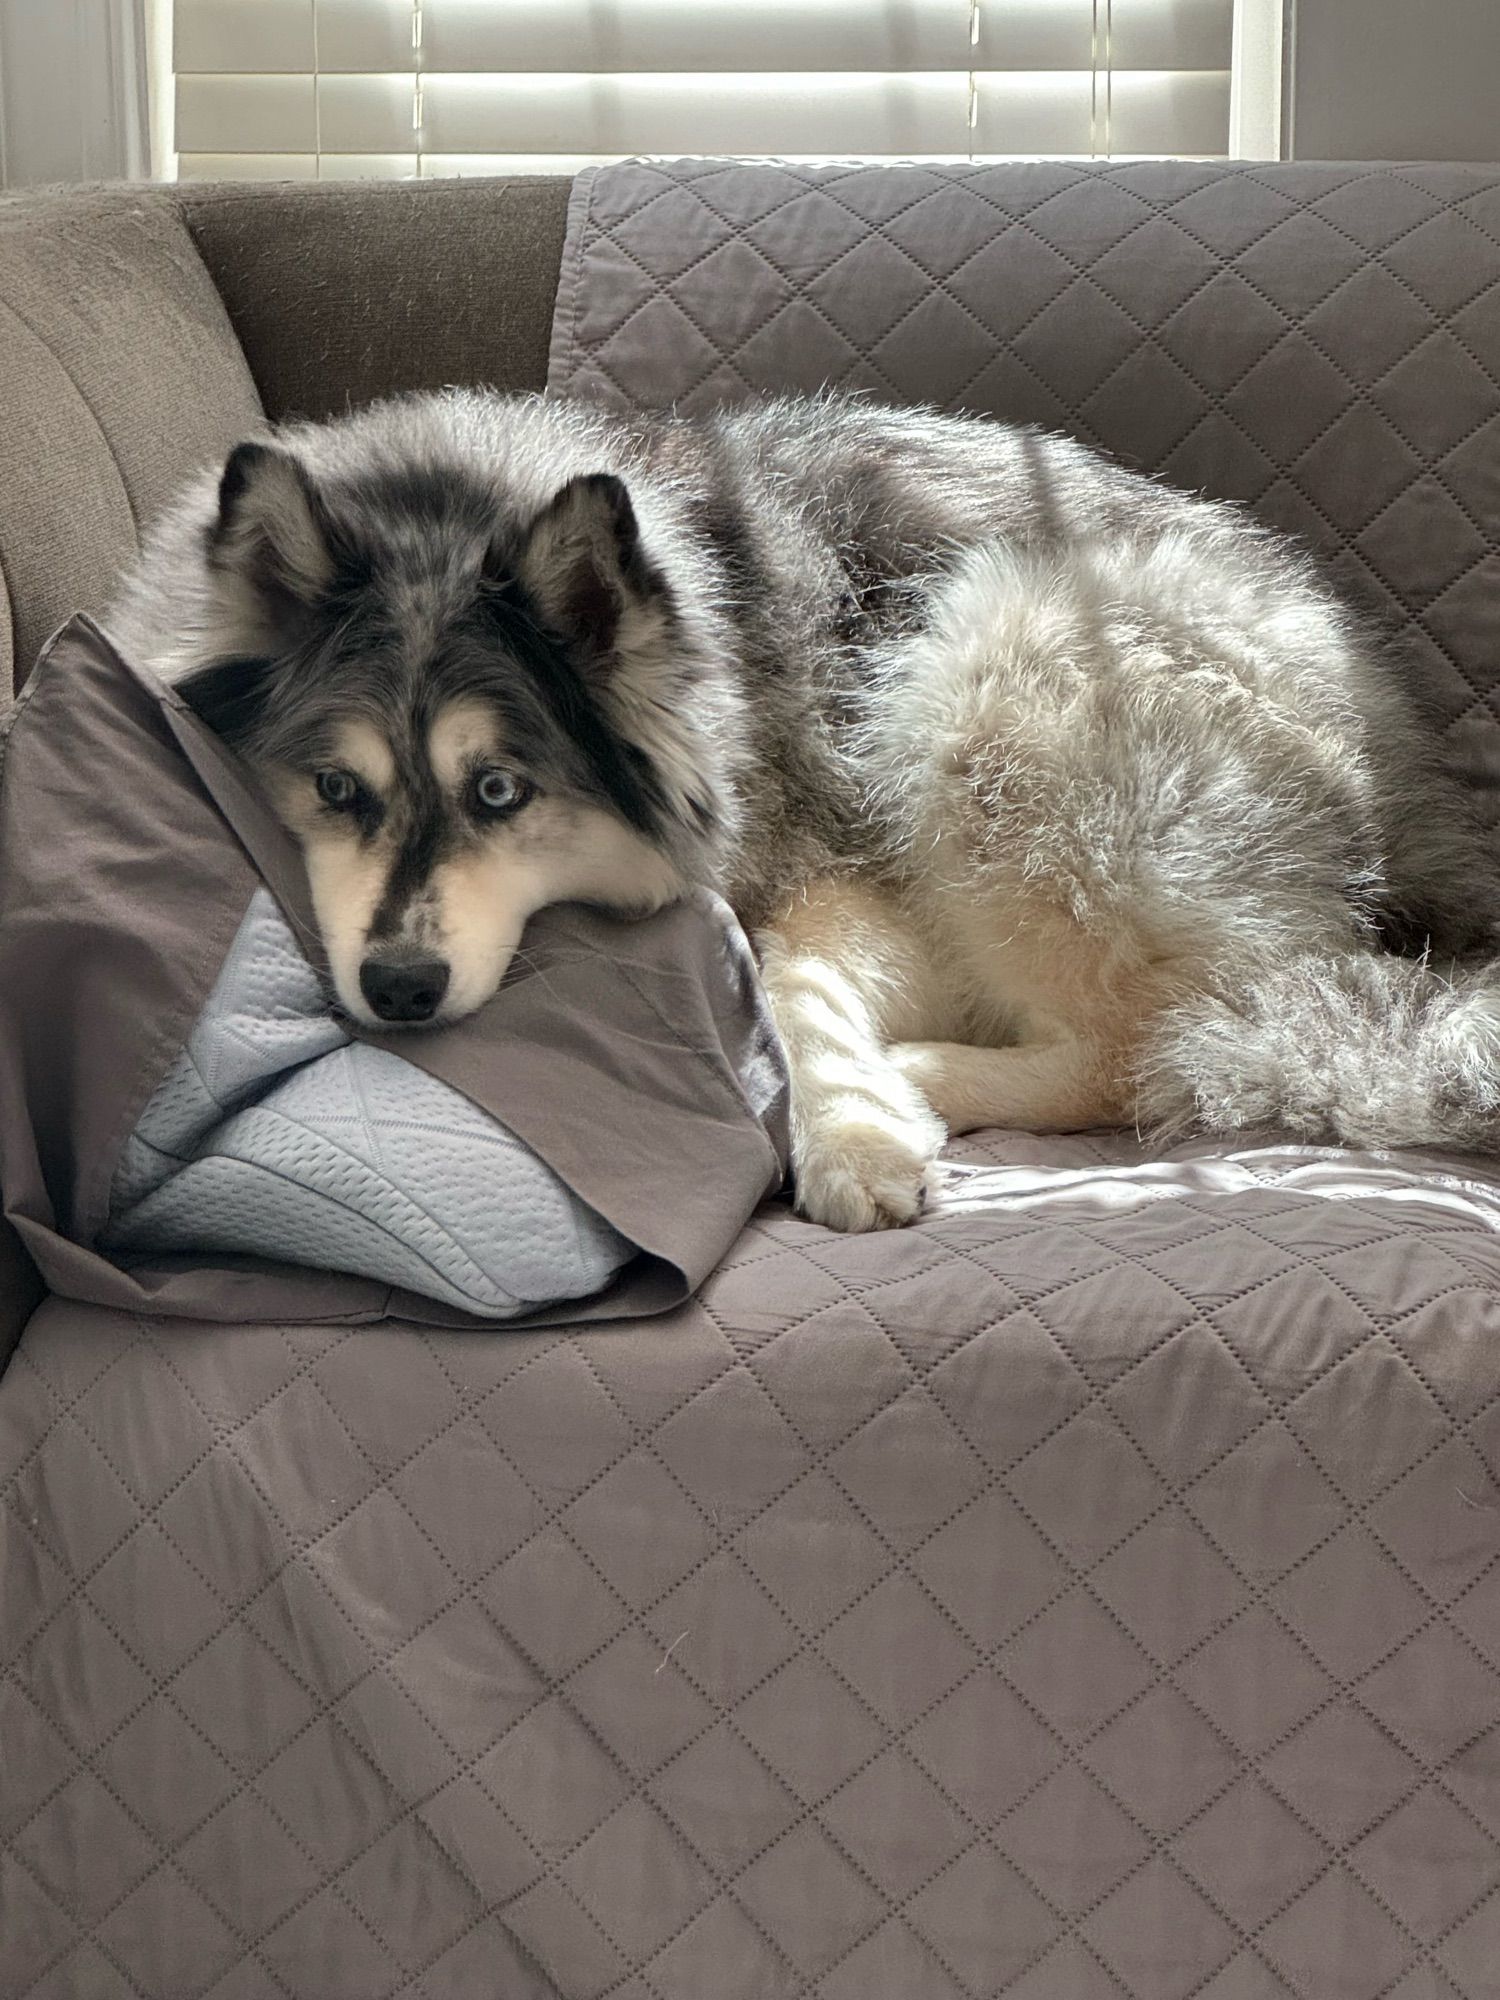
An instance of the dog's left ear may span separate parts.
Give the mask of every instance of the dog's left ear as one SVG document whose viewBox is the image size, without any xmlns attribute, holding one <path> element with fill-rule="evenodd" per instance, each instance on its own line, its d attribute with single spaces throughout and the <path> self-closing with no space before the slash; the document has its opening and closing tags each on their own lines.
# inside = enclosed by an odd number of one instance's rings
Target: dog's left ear
<svg viewBox="0 0 1500 2000">
<path fill-rule="evenodd" d="M 546 624 L 601 665 L 613 661 L 629 642 L 632 619 L 666 598 L 665 583 L 642 549 L 637 519 L 626 486 L 616 475 L 601 472 L 577 477 L 565 484 L 529 526 L 516 567 L 520 581 Z"/>
<path fill-rule="evenodd" d="M 229 656 L 200 666 L 175 682 L 177 694 L 208 728 L 234 746 L 241 744 L 253 730 L 269 700 L 275 669 L 273 660 L 259 657 Z"/>
</svg>

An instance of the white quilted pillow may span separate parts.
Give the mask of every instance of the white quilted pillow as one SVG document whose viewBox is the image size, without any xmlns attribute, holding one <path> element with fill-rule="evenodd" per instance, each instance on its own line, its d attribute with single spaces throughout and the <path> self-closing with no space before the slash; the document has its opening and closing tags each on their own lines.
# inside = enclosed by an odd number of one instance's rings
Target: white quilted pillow
<svg viewBox="0 0 1500 2000">
<path fill-rule="evenodd" d="M 269 891 L 255 895 L 189 1042 L 150 1100 L 123 1152 L 112 1186 L 105 1248 L 133 1253 L 248 1253 L 375 1278 L 484 1316 L 503 1318 L 599 1291 L 632 1255 L 631 1246 L 506 1128 L 454 1090 L 397 1056 L 353 1041 L 330 1013 L 318 980 Z"/>
</svg>

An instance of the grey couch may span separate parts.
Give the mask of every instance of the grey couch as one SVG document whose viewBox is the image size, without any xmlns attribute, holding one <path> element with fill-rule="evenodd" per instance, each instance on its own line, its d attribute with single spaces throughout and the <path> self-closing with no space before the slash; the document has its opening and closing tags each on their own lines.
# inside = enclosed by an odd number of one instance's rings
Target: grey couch
<svg viewBox="0 0 1500 2000">
<path fill-rule="evenodd" d="M 1113 1134 L 1036 1144 L 994 1133 L 969 1143 L 973 1198 L 899 1236 L 836 1240 L 770 1203 L 700 1300 L 661 1319 L 578 1333 L 445 1336 L 403 1325 L 210 1327 L 46 1302 L 12 1232 L 0 1238 L 0 1465 L 0 1992 L 9 2000 L 424 1996 L 449 2000 L 1496 2000 L 1500 1983 L 1500 1192 L 1484 1168 L 1187 1151 L 1163 1166 Z M 462 381 L 543 388 L 662 400 L 837 379 L 1067 427 L 1166 477 L 1242 499 L 1308 538 L 1389 621 L 1493 822 L 1500 640 L 1500 174 L 1483 169 L 1034 167 L 914 189 L 876 171 L 776 193 L 728 174 L 604 190 L 553 329 L 570 191 L 563 181 L 84 191 L 0 203 L 0 690 L 20 689 L 39 643 L 68 612 L 102 608 L 115 570 L 171 486 L 267 416 L 324 415 L 385 392 Z"/>
<path fill-rule="evenodd" d="M 74 610 L 101 610 L 142 525 L 182 480 L 267 417 L 324 416 L 387 393 L 470 380 L 514 390 L 543 388 L 568 188 L 562 178 L 353 188 L 249 187 L 117 188 L 13 196 L 0 203 L 0 702 L 19 689 L 45 637 Z M 8 1352 L 37 1290 L 11 1234 L 0 1225 L 0 1348 Z"/>
</svg>

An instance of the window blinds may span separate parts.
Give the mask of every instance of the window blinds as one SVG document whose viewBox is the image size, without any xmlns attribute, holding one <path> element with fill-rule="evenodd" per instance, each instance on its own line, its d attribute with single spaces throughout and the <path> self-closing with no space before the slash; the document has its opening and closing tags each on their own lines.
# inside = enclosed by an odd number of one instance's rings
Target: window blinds
<svg viewBox="0 0 1500 2000">
<path fill-rule="evenodd" d="M 174 0 L 175 142 L 181 176 L 331 177 L 573 170 L 586 163 L 632 155 L 751 154 L 805 159 L 1180 155 L 1223 156 L 1229 143 L 1235 0 Z"/>
</svg>

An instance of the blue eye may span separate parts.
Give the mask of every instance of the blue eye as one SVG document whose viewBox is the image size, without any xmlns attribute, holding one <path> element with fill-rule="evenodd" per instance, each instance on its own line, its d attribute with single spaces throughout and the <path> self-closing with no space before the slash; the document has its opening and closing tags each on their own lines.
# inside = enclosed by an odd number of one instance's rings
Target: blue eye
<svg viewBox="0 0 1500 2000">
<path fill-rule="evenodd" d="M 317 791 L 324 803 L 335 809 L 346 809 L 355 802 L 359 791 L 358 782 L 350 772 L 336 767 L 317 772 L 315 780 Z"/>
<path fill-rule="evenodd" d="M 473 795 L 477 808 L 487 815 L 502 815 L 513 812 L 528 801 L 532 789 L 525 781 L 498 767 L 490 766 L 477 771 L 473 783 Z"/>
</svg>

